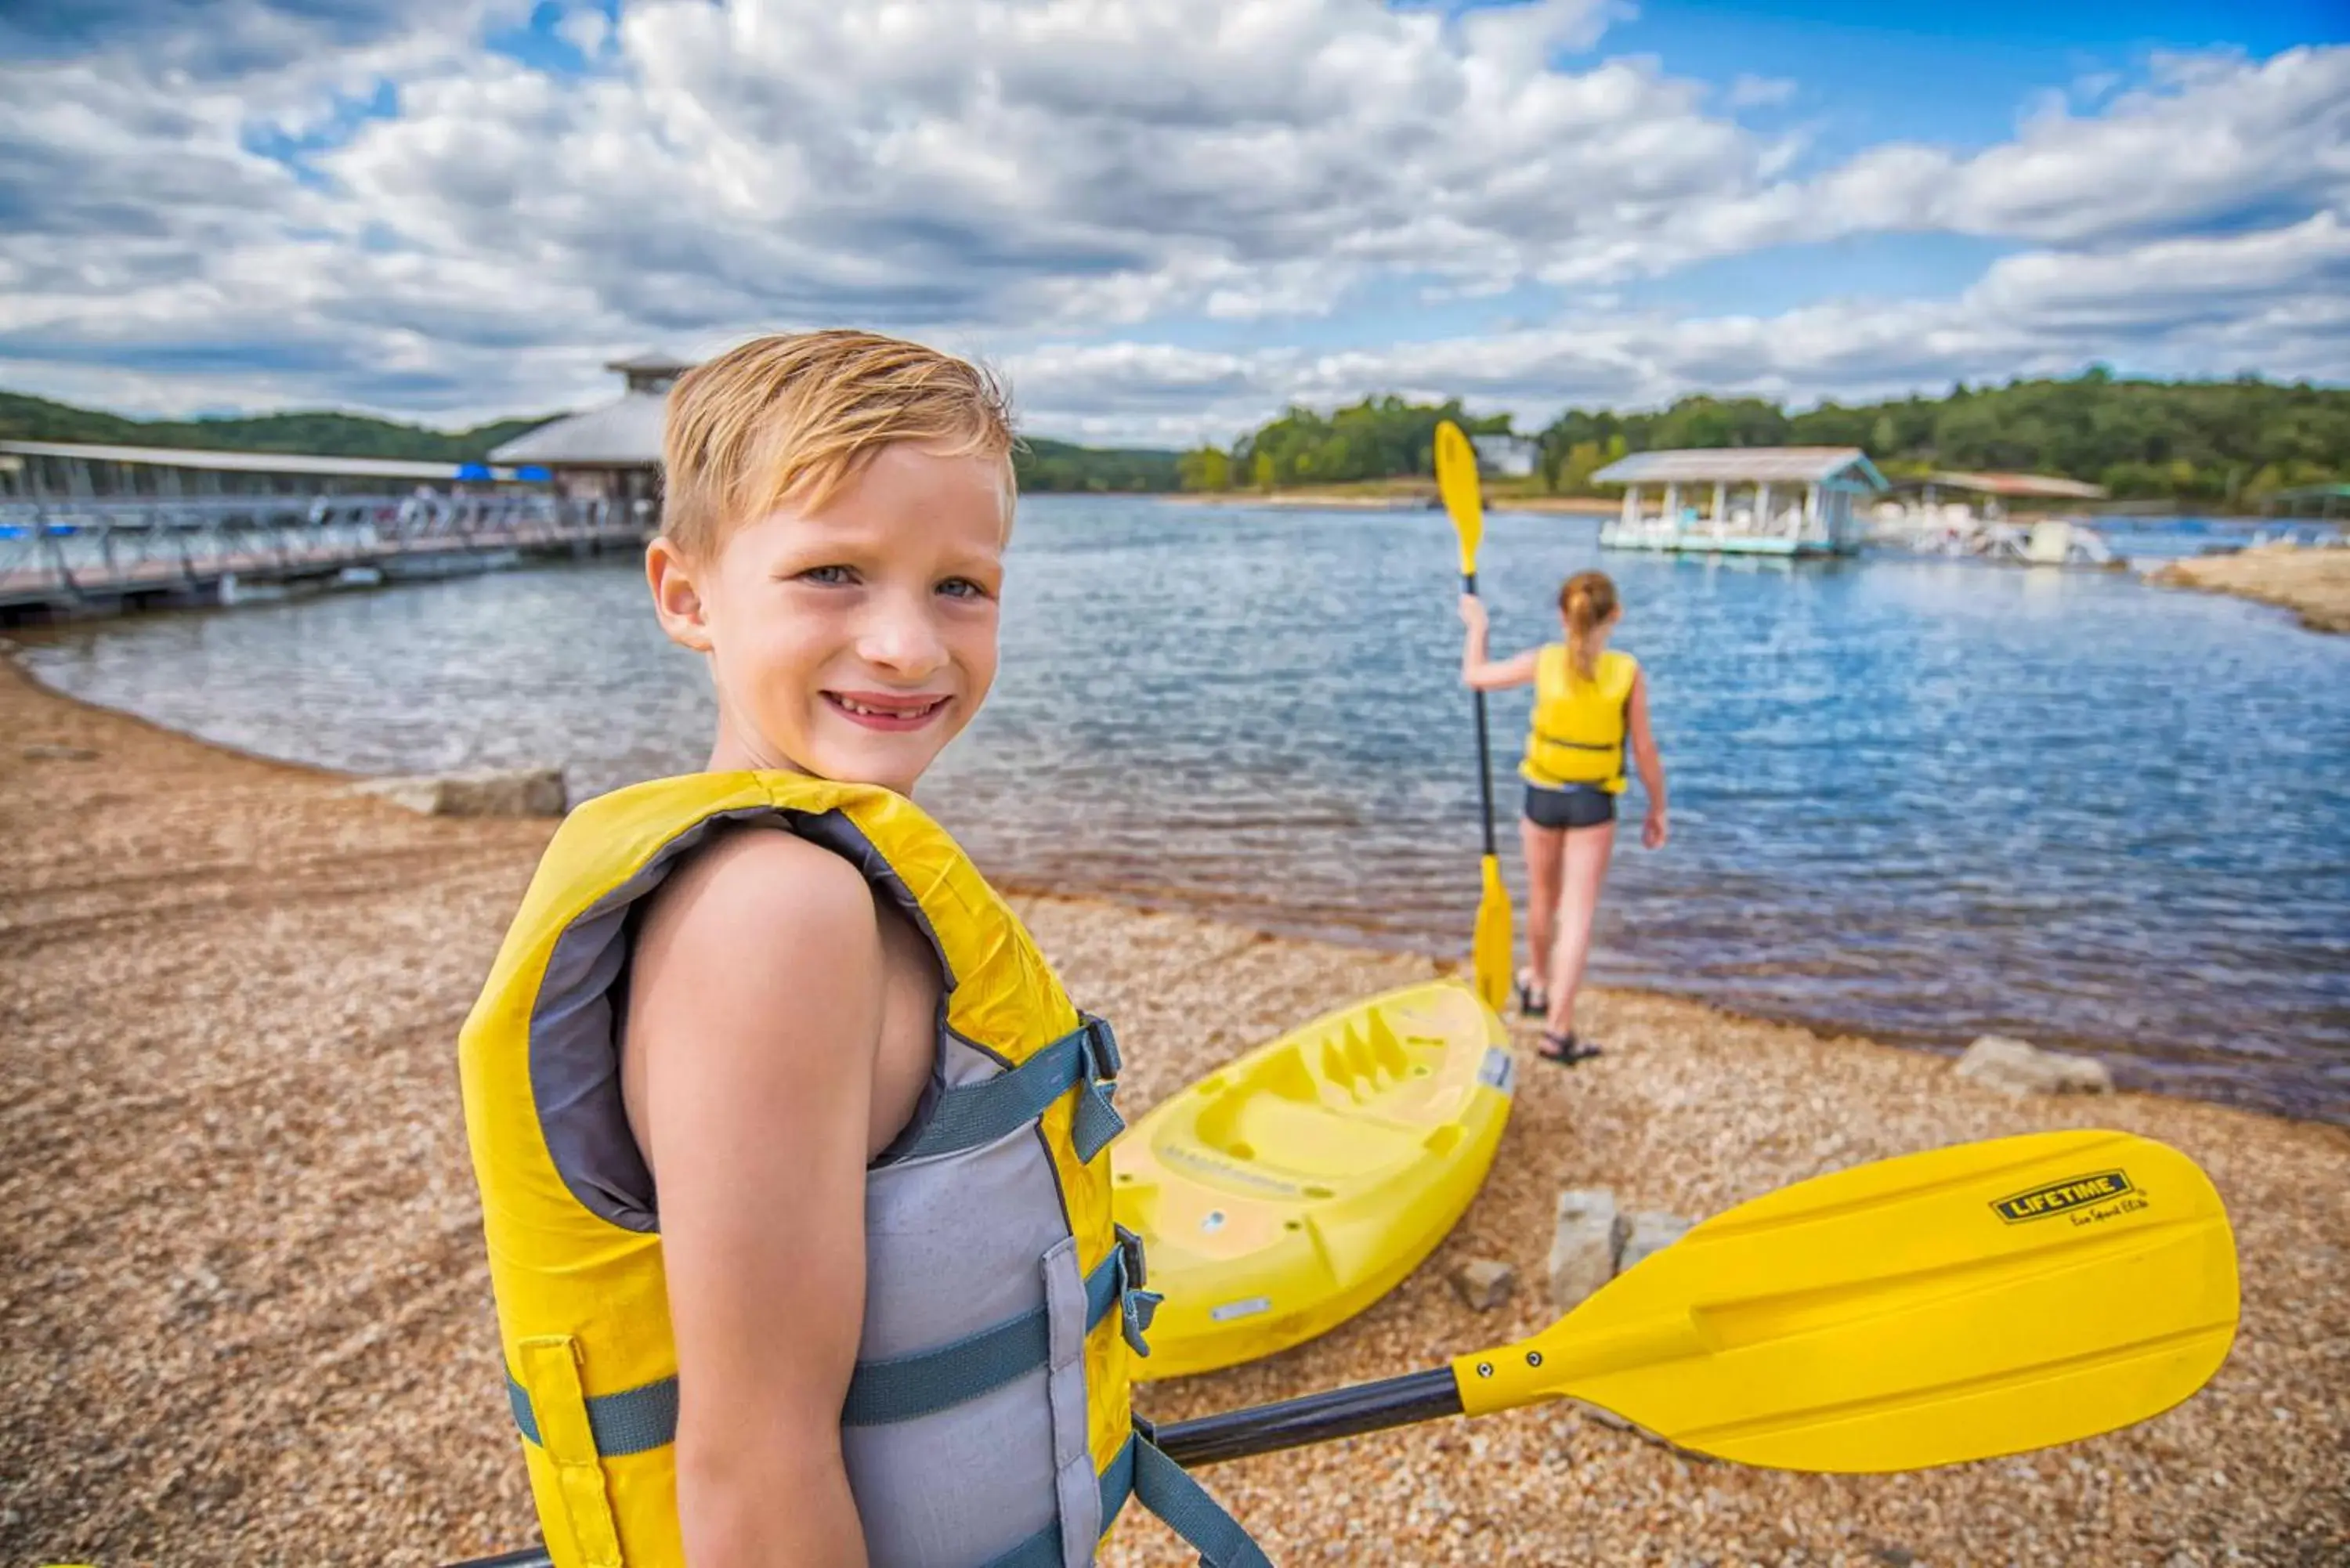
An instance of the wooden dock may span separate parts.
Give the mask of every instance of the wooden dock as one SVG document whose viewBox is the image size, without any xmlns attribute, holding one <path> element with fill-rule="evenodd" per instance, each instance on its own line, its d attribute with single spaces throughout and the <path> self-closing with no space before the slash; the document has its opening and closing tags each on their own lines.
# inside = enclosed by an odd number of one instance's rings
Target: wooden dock
<svg viewBox="0 0 2350 1568">
<path fill-rule="evenodd" d="M 54 618 L 171 606 L 227 602 L 257 586 L 444 576 L 532 556 L 581 556 L 640 548 L 658 524 L 650 506 L 616 501 L 563 501 L 542 493 L 432 498 L 305 495 L 172 499 L 43 501 L 0 504 L 0 621 Z"/>
</svg>

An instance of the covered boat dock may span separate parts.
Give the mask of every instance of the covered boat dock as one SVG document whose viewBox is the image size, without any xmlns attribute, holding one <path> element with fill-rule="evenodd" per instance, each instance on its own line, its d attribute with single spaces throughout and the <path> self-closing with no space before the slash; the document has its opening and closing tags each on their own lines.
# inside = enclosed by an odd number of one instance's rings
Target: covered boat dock
<svg viewBox="0 0 2350 1568">
<path fill-rule="evenodd" d="M 677 378 L 693 368 L 691 363 L 661 352 L 609 362 L 605 368 L 623 377 L 625 389 L 618 399 L 579 413 L 555 420 L 492 451 L 493 462 L 537 464 L 552 472 L 556 495 L 568 500 L 620 501 L 650 515 L 658 504 L 667 397 Z"/>
<path fill-rule="evenodd" d="M 1884 493 L 1887 483 L 1860 448 L 1760 447 L 1658 451 L 1627 456 L 1593 474 L 1594 483 L 1626 486 L 1620 516 L 1601 530 L 1599 544 L 1610 548 L 1789 556 L 1855 554 L 1863 535 L 1855 500 Z M 1646 499 L 1650 490 L 1661 493 L 1659 508 L 1650 513 Z"/>
</svg>

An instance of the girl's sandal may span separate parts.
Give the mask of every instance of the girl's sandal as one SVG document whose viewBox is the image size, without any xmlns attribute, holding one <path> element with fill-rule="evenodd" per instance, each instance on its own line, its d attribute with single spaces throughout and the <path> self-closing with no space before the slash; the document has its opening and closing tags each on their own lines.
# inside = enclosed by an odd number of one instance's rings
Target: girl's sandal
<svg viewBox="0 0 2350 1568">
<path fill-rule="evenodd" d="M 1520 1012 L 1523 1016 L 1538 1017 L 1548 1013 L 1547 992 L 1535 990 L 1522 975 L 1515 981 L 1517 1001 Z"/>
<path fill-rule="evenodd" d="M 1597 1045 L 1579 1041 L 1572 1032 L 1563 1035 L 1544 1030 L 1540 1034 L 1541 1044 L 1535 1053 L 1545 1060 L 1564 1065 L 1573 1065 L 1604 1054 Z"/>
</svg>

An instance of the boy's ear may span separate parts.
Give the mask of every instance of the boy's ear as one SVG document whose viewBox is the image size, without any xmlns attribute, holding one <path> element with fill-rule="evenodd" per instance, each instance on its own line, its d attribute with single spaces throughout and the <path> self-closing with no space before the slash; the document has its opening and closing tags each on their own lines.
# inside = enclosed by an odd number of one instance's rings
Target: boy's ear
<svg viewBox="0 0 2350 1568">
<path fill-rule="evenodd" d="M 646 574 L 658 617 L 666 634 L 680 646 L 706 654 L 712 646 L 702 597 L 695 580 L 697 568 L 668 536 L 657 536 L 647 545 Z"/>
</svg>

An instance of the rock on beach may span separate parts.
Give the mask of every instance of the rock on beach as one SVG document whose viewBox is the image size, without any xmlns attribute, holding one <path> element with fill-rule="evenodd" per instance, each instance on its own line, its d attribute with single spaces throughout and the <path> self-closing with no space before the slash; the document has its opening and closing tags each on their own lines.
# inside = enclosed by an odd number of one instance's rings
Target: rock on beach
<svg viewBox="0 0 2350 1568">
<path fill-rule="evenodd" d="M 514 769 L 487 769 L 424 775 L 390 776 L 367 780 L 348 787 L 351 794 L 378 798 L 423 815 L 467 817 L 561 817 L 568 810 L 568 793 L 563 771 L 558 766 Z"/>
<path fill-rule="evenodd" d="M 1627 1226 L 1612 1190 L 1604 1188 L 1570 1189 L 1561 1192 L 1556 1199 L 1551 1246 L 1545 1264 L 1550 1303 L 1561 1312 L 1568 1311 L 1606 1284 L 1616 1273 L 1616 1260 L 1625 1240 Z"/>
<path fill-rule="evenodd" d="M 1954 1070 L 1960 1077 L 2012 1095 L 2085 1093 L 2107 1094 L 2115 1088 L 2109 1068 L 2095 1058 L 2044 1050 L 2012 1037 L 1983 1035 L 1975 1040 L 1959 1060 Z"/>
</svg>

